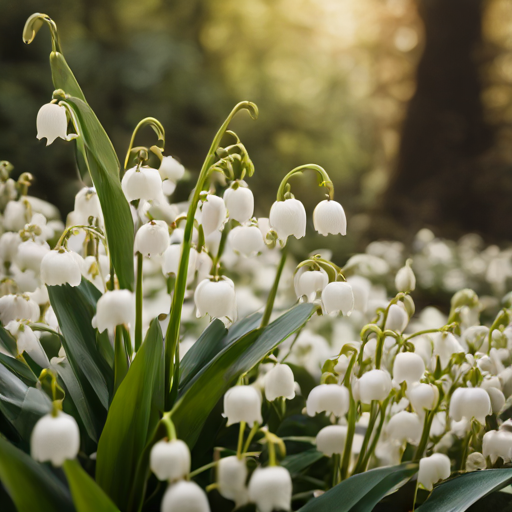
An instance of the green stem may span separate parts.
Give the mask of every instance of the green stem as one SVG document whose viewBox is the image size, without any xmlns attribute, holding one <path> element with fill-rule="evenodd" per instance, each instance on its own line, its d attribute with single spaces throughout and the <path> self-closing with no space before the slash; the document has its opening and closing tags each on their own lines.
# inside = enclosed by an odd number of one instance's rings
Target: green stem
<svg viewBox="0 0 512 512">
<path fill-rule="evenodd" d="M 165 407 L 168 411 L 172 406 L 170 392 L 172 387 L 174 359 L 176 346 L 179 337 L 182 309 L 187 283 L 187 276 L 190 252 L 193 232 L 194 220 L 201 193 L 208 179 L 208 172 L 216 158 L 216 152 L 223 136 L 228 128 L 229 124 L 238 111 L 244 109 L 248 110 L 253 118 L 257 118 L 257 107 L 253 103 L 245 101 L 237 104 L 231 112 L 217 133 L 212 143 L 202 167 L 200 173 L 188 211 L 182 246 L 182 253 L 171 304 L 169 322 L 165 339 Z"/>
<path fill-rule="evenodd" d="M 356 423 L 356 404 L 354 400 L 351 391 L 350 394 L 350 402 L 348 415 L 347 419 L 348 425 L 347 435 L 341 464 L 340 475 L 340 480 L 342 481 L 346 479 L 348 474 L 351 459 L 353 439 L 354 438 Z"/>
<path fill-rule="evenodd" d="M 128 360 L 124 344 L 123 335 L 123 331 L 122 326 L 117 326 L 115 329 L 115 343 L 114 366 L 114 394 L 115 394 L 120 385 L 128 371 Z"/>
<path fill-rule="evenodd" d="M 427 446 L 428 441 L 433 420 L 434 419 L 436 410 L 426 412 L 423 430 L 421 439 L 414 456 L 414 460 L 417 461 L 421 459 Z"/>
<path fill-rule="evenodd" d="M 227 239 L 227 236 L 229 233 L 228 223 L 226 223 L 222 232 L 221 233 L 221 237 L 218 250 L 216 255 L 212 262 L 212 268 L 213 276 L 217 277 L 219 275 L 220 265 L 220 261 L 224 251 Z"/>
<path fill-rule="evenodd" d="M 418 490 L 419 486 L 419 482 L 417 479 L 416 483 L 414 495 L 412 511 L 413 512 L 415 511 L 415 507 L 416 503 Z"/>
<path fill-rule="evenodd" d="M 470 430 L 463 442 L 463 448 L 461 461 L 460 468 L 461 471 L 465 471 L 467 455 L 469 447 L 473 433 L 471 429 Z"/>
<path fill-rule="evenodd" d="M 244 445 L 242 452 L 244 454 L 246 454 L 255 435 L 259 429 L 259 423 L 255 422 L 252 428 Z"/>
<path fill-rule="evenodd" d="M 158 141 L 162 143 L 162 150 L 165 146 L 165 131 L 161 123 L 155 118 L 151 117 L 147 117 L 140 121 L 137 125 L 132 134 L 128 150 L 126 156 L 124 164 L 124 170 L 126 170 L 128 166 L 129 162 L 130 154 L 132 150 L 135 138 L 139 130 L 143 127 L 149 125 L 154 130 L 158 137 Z"/>
<path fill-rule="evenodd" d="M 378 413 L 378 401 L 373 400 L 371 404 L 371 410 L 370 414 L 369 423 L 364 437 L 361 449 L 355 469 L 353 474 L 357 474 L 364 471 L 363 466 L 367 449 L 369 444 Z"/>
<path fill-rule="evenodd" d="M 277 196 L 277 200 L 281 201 L 285 200 L 285 194 L 286 186 L 290 178 L 297 174 L 302 174 L 303 171 L 308 170 L 312 170 L 317 172 L 323 180 L 319 186 L 324 186 L 328 189 L 329 193 L 329 198 L 332 200 L 334 196 L 334 189 L 333 184 L 329 176 L 325 170 L 320 166 L 316 164 L 305 164 L 291 170 L 282 180 L 278 189 Z"/>
<path fill-rule="evenodd" d="M 333 454 L 332 458 L 333 466 L 333 468 L 332 487 L 335 487 L 339 482 L 339 474 L 340 458 L 340 454 Z"/>
<path fill-rule="evenodd" d="M 287 255 L 287 245 L 281 251 L 281 259 L 279 264 L 277 270 L 273 285 L 269 294 L 260 327 L 266 327 L 270 320 L 272 313 L 276 296 L 278 290 L 279 284 L 286 261 Z"/>
<path fill-rule="evenodd" d="M 218 464 L 218 461 L 214 461 L 212 462 L 207 464 L 195 470 L 189 474 L 189 479 L 191 479 L 203 472 L 214 467 Z"/>
<path fill-rule="evenodd" d="M 365 456 L 363 463 L 363 471 L 366 471 L 366 469 L 374 452 L 381 434 L 383 426 L 385 421 L 387 405 L 388 405 L 390 398 L 388 397 L 380 406 L 380 416 L 379 423 L 375 432 L 373 436 L 371 444 Z"/>
<path fill-rule="evenodd" d="M 176 429 L 175 428 L 174 424 L 171 419 L 170 414 L 167 413 L 162 416 L 161 422 L 165 425 L 167 432 L 169 440 L 173 441 L 177 439 Z"/>
<path fill-rule="evenodd" d="M 268 439 L 267 443 L 269 455 L 269 466 L 275 466 L 277 465 L 275 451 L 275 447 L 273 442 L 269 440 Z"/>
<path fill-rule="evenodd" d="M 240 424 L 238 441 L 237 452 L 237 458 L 240 459 L 242 458 L 242 451 L 244 434 L 246 423 L 245 421 L 241 421 Z"/>
<path fill-rule="evenodd" d="M 376 353 L 375 360 L 375 367 L 376 369 L 380 369 L 382 356 L 383 349 L 385 338 L 385 337 L 382 332 L 378 334 L 377 339 Z"/>
<path fill-rule="evenodd" d="M 143 256 L 141 253 L 137 253 L 137 260 L 136 303 L 135 335 L 135 351 L 137 352 L 140 348 L 142 344 L 143 316 L 143 291 L 142 287 L 143 277 Z"/>
</svg>

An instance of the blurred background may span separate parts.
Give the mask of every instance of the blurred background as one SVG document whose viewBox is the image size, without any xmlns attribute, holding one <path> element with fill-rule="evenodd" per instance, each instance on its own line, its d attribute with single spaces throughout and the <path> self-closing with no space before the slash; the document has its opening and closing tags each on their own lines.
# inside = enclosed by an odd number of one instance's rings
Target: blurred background
<svg viewBox="0 0 512 512">
<path fill-rule="evenodd" d="M 32 46 L 22 44 L 22 31 L 26 18 L 34 12 L 45 12 L 57 22 L 65 57 L 123 160 L 132 130 L 142 117 L 157 116 L 167 131 L 166 152 L 180 159 L 194 179 L 216 130 L 236 102 L 247 99 L 258 103 L 261 117 L 255 122 L 241 114 L 234 123 L 257 168 L 250 184 L 256 194 L 257 216 L 267 216 L 281 178 L 293 167 L 310 161 L 324 166 L 335 181 L 336 196 L 347 212 L 350 233 L 341 242 L 311 235 L 295 251 L 304 252 L 333 243 L 337 260 L 364 248 L 373 239 L 393 239 L 409 244 L 420 228 L 429 227 L 435 235 L 455 240 L 470 232 L 479 234 L 485 242 L 503 244 L 510 240 L 512 213 L 512 2 L 505 0 L 48 0 L 0 1 L 0 157 L 15 164 L 15 176 L 27 170 L 37 176 L 32 194 L 56 203 L 64 215 L 72 209 L 74 196 L 79 187 L 72 145 L 58 140 L 48 148 L 35 138 L 37 110 L 51 99 L 52 88 L 48 58 L 51 47 L 47 28 L 42 29 Z M 310 213 L 322 196 L 321 189 L 311 189 L 315 177 L 295 180 L 294 191 Z M 194 183 L 183 182 L 173 196 L 176 201 L 185 199 Z M 148 129 L 139 142 L 153 143 L 152 132 Z"/>
</svg>

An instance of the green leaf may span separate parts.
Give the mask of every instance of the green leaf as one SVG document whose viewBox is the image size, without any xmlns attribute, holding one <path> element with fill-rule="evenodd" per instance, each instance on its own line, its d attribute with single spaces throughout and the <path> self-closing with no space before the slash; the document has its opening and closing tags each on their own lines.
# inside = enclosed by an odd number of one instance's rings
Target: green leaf
<svg viewBox="0 0 512 512">
<path fill-rule="evenodd" d="M 80 136 L 76 139 L 77 149 L 88 169 L 97 192 L 104 217 L 106 234 L 111 257 L 121 288 L 134 290 L 134 265 L 133 258 L 134 228 L 129 204 L 122 190 L 119 174 L 120 165 L 111 142 L 92 109 L 81 99 L 74 97 L 66 97 L 66 102 L 74 112 L 75 118 Z"/>
<path fill-rule="evenodd" d="M 50 57 L 50 64 L 52 75 L 52 79 L 55 89 L 63 89 L 68 95 L 76 97 L 85 102 L 86 100 L 84 95 L 75 77 L 62 54 L 58 52 L 51 52 Z"/>
<path fill-rule="evenodd" d="M 89 387 L 91 387 L 102 405 L 107 410 L 109 402 L 109 391 L 112 385 L 113 377 L 112 369 L 102 357 L 96 345 L 96 332 L 92 325 L 92 319 L 95 314 L 95 304 L 91 288 L 94 286 L 83 278 L 81 284 L 77 287 L 72 287 L 68 284 L 60 286 L 48 286 L 50 301 L 58 320 L 63 335 L 61 339 L 69 362 L 86 395 L 90 399 Z"/>
<path fill-rule="evenodd" d="M 297 454 L 286 456 L 280 464 L 287 469 L 292 475 L 299 473 L 311 465 L 324 457 L 324 454 L 320 452 L 315 449 L 310 449 Z"/>
<path fill-rule="evenodd" d="M 306 322 L 318 307 L 312 304 L 302 304 L 295 307 L 280 317 L 265 328 L 254 330 L 236 340 L 225 348 L 188 383 L 172 410 L 172 418 L 175 424 L 179 437 L 184 440 L 191 446 L 193 446 L 204 422 L 215 405 L 222 396 L 236 381 L 241 374 L 248 371 L 277 346 Z"/>
<path fill-rule="evenodd" d="M 38 379 L 37 377 L 28 365 L 22 361 L 6 355 L 0 352 L 0 362 L 26 384 L 29 386 L 33 386 L 37 383 Z"/>
<path fill-rule="evenodd" d="M 75 507 L 77 512 L 119 512 L 119 510 L 112 502 L 109 498 L 90 476 L 84 470 L 76 459 L 65 461 L 63 467 L 68 482 Z"/>
<path fill-rule="evenodd" d="M 163 406 L 163 396 L 160 384 L 163 370 L 163 338 L 158 320 L 154 319 L 143 344 L 115 395 L 110 407 L 106 423 L 98 445 L 96 472 L 96 481 L 121 510 L 126 510 L 134 481 L 138 463 L 150 435 L 153 431 L 159 418 L 157 413 Z"/>
<path fill-rule="evenodd" d="M 418 469 L 418 465 L 413 463 L 406 463 L 400 465 L 375 469 L 350 477 L 317 498 L 313 499 L 300 509 L 301 512 L 354 512 L 371 511 L 374 507 L 386 494 L 411 477 Z"/>
<path fill-rule="evenodd" d="M 512 468 L 505 468 L 503 469 L 492 469 L 472 472 L 452 479 L 436 487 L 426 502 L 417 509 L 418 512 L 462 512 L 466 510 L 479 499 L 512 483 Z"/>
<path fill-rule="evenodd" d="M 36 462 L 31 457 L 15 447 L 0 435 L 0 480 L 6 489 L 17 508 L 18 512 L 73 512 L 74 508 L 68 491 L 62 484 L 50 471 L 45 465 Z"/>
<path fill-rule="evenodd" d="M 10 353 L 15 358 L 17 354 L 17 346 L 15 338 L 2 326 L 0 324 L 0 347 L 4 349 L 8 353 Z"/>
</svg>

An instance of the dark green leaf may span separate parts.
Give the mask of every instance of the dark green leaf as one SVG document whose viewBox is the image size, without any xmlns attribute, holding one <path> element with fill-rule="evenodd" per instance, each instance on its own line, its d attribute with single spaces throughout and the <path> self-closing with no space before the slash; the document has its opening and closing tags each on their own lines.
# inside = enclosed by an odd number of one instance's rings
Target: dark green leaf
<svg viewBox="0 0 512 512">
<path fill-rule="evenodd" d="M 503 469 L 494 469 L 472 472 L 452 479 L 436 487 L 426 502 L 417 509 L 418 512 L 462 512 L 466 510 L 479 499 L 512 483 L 512 468 L 505 468 Z"/>
<path fill-rule="evenodd" d="M 195 442 L 203 424 L 212 409 L 229 387 L 233 385 L 241 374 L 249 370 L 271 351 L 306 322 L 315 311 L 317 306 L 312 304 L 302 304 L 295 307 L 261 330 L 254 330 L 241 337 L 225 348 L 206 366 L 193 378 L 185 388 L 183 394 L 172 410 L 172 418 L 174 422 L 179 436 L 192 446 Z"/>
<path fill-rule="evenodd" d="M 321 459 L 324 455 L 320 452 L 315 449 L 311 449 L 303 452 L 285 457 L 281 463 L 281 465 L 287 469 L 292 475 L 299 473 L 314 463 Z"/>
<path fill-rule="evenodd" d="M 115 395 L 110 407 L 106 423 L 98 445 L 96 472 L 96 481 L 121 510 L 126 510 L 138 463 L 150 435 L 153 431 L 158 420 L 157 412 L 162 406 L 162 395 L 157 376 L 161 377 L 163 358 L 163 338 L 158 320 L 153 320 L 144 342 Z"/>
<path fill-rule="evenodd" d="M 408 479 L 418 470 L 418 464 L 406 463 L 400 465 L 375 469 L 350 477 L 317 498 L 313 499 L 300 509 L 301 512 L 328 512 L 371 511 L 375 505 L 389 492 Z"/>
<path fill-rule="evenodd" d="M 86 101 L 82 91 L 63 55 L 58 52 L 52 52 L 50 55 L 50 63 L 52 74 L 52 79 L 55 89 L 62 89 L 69 95 L 79 98 L 83 101 Z"/>
<path fill-rule="evenodd" d="M 0 435 L 0 480 L 16 505 L 18 512 L 73 512 L 74 508 L 68 491 L 56 477 L 51 473 L 47 467 L 34 461 L 31 457 L 15 447 Z"/>
<path fill-rule="evenodd" d="M 33 386 L 37 383 L 38 379 L 37 377 L 27 364 L 22 361 L 6 355 L 0 352 L 0 362 L 26 384 L 29 386 Z"/>
<path fill-rule="evenodd" d="M 66 460 L 63 466 L 69 485 L 74 505 L 75 505 L 77 512 L 119 512 L 119 510 L 112 502 L 109 498 L 90 476 L 84 470 L 76 459 L 74 460 Z"/>
<path fill-rule="evenodd" d="M 15 358 L 17 354 L 17 346 L 15 338 L 2 326 L 0 324 L 0 345 L 6 352 L 11 354 Z"/>
</svg>

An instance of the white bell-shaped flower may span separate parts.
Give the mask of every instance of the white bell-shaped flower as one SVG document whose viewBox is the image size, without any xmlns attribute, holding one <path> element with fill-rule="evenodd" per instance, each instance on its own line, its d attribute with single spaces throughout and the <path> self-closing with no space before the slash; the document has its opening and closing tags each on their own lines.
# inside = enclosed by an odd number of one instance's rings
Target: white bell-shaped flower
<svg viewBox="0 0 512 512">
<path fill-rule="evenodd" d="M 48 368 L 50 365 L 48 358 L 37 336 L 31 328 L 27 325 L 18 321 L 12 320 L 4 328 L 12 335 L 16 338 L 17 344 L 17 349 L 19 354 L 25 352 L 42 368 Z"/>
<path fill-rule="evenodd" d="M 294 280 L 297 296 L 299 298 L 306 296 L 309 302 L 314 301 L 317 293 L 321 293 L 328 283 L 328 277 L 326 272 L 322 270 L 318 271 L 317 270 L 309 271 L 302 271 L 300 268 L 296 275 L 296 279 Z"/>
<path fill-rule="evenodd" d="M 312 389 L 307 399 L 306 406 L 307 413 L 309 416 L 313 416 L 318 413 L 325 412 L 332 414 L 337 417 L 342 417 L 348 412 L 350 401 L 348 389 L 337 384 L 322 384 Z"/>
<path fill-rule="evenodd" d="M 492 413 L 491 402 L 488 394 L 484 389 L 478 388 L 457 388 L 454 392 L 451 398 L 450 405 L 449 414 L 452 419 L 457 422 L 463 419 L 470 421 L 474 418 L 481 424 L 485 424 L 485 420 L 486 416 Z"/>
<path fill-rule="evenodd" d="M 213 281 L 209 279 L 205 279 L 199 283 L 195 291 L 194 298 L 197 311 L 197 318 L 207 314 L 213 318 L 221 318 L 225 317 L 232 321 L 236 320 L 236 297 L 234 284 L 232 280 L 224 276 L 220 281 Z"/>
<path fill-rule="evenodd" d="M 42 106 L 38 112 L 36 121 L 37 129 L 37 139 L 39 140 L 43 138 L 47 139 L 47 146 L 53 143 L 55 139 L 60 137 L 65 140 L 68 140 L 67 129 L 68 124 L 66 108 L 55 103 L 49 103 Z"/>
<path fill-rule="evenodd" d="M 23 229 L 28 219 L 26 219 L 27 208 L 26 204 L 22 199 L 17 201 L 9 201 L 5 207 L 3 214 L 2 222 L 5 230 L 17 232 Z"/>
<path fill-rule="evenodd" d="M 134 250 L 148 257 L 163 254 L 165 250 L 169 247 L 169 243 L 170 239 L 168 226 L 166 222 L 161 220 L 153 220 L 140 227 L 135 236 L 134 246 Z"/>
<path fill-rule="evenodd" d="M 135 315 L 135 298 L 133 293 L 127 290 L 113 290 L 108 292 L 101 296 L 97 303 L 97 310 L 95 319 L 98 332 L 102 332 L 108 328 L 109 333 L 113 333 L 117 325 L 134 325 Z"/>
<path fill-rule="evenodd" d="M 261 414 L 261 397 L 260 393 L 255 387 L 246 385 L 246 386 L 241 385 L 229 389 L 224 396 L 224 411 L 223 416 L 227 418 L 227 426 L 244 421 L 251 426 L 255 423 L 261 424 L 263 422 Z"/>
<path fill-rule="evenodd" d="M 512 459 L 512 433 L 507 430 L 503 430 L 492 430 L 486 433 L 483 437 L 483 442 L 482 449 L 484 458 L 490 458 L 493 465 L 500 456 L 503 459 L 504 463 L 509 463 Z"/>
<path fill-rule="evenodd" d="M 128 169 L 125 173 L 122 180 L 122 189 L 128 201 L 131 201 L 141 199 L 148 201 L 154 200 L 160 198 L 163 194 L 162 181 L 158 170 L 148 167 L 141 166 L 140 168 L 135 167 Z"/>
<path fill-rule="evenodd" d="M 75 419 L 71 416 L 59 410 L 57 415 L 48 414 L 40 418 L 35 425 L 31 435 L 31 454 L 34 459 L 40 462 L 50 461 L 55 466 L 60 466 L 68 459 L 73 459 L 77 456 L 80 446 L 80 434 L 78 425 Z"/>
<path fill-rule="evenodd" d="M 316 231 L 322 235 L 326 236 L 329 234 L 337 234 L 346 235 L 347 221 L 344 210 L 341 204 L 333 200 L 322 200 L 315 208 L 313 215 L 313 222 Z"/>
<path fill-rule="evenodd" d="M 433 385 L 424 383 L 419 383 L 407 389 L 407 396 L 413 408 L 418 414 L 422 415 L 425 410 L 433 410 L 437 404 L 439 397 L 439 391 L 437 387 Z"/>
<path fill-rule="evenodd" d="M 252 475 L 249 485 L 249 495 L 250 501 L 256 503 L 259 512 L 271 512 L 274 510 L 283 510 L 287 511 L 291 510 L 292 481 L 289 473 L 285 468 L 278 466 L 269 466 L 262 468 L 257 468 Z"/>
<path fill-rule="evenodd" d="M 365 404 L 370 404 L 374 400 L 382 401 L 386 399 L 391 391 L 392 387 L 392 382 L 388 373 L 379 369 L 374 369 L 362 375 L 358 382 L 359 386 L 359 391 L 360 401 Z"/>
<path fill-rule="evenodd" d="M 219 197 L 213 194 L 208 194 L 205 201 L 203 202 L 202 209 L 201 223 L 203 227 L 205 238 L 216 231 L 222 230 L 227 218 L 227 210 L 224 201 Z"/>
<path fill-rule="evenodd" d="M 319 431 L 316 437 L 316 442 L 317 450 L 330 457 L 334 454 L 343 454 L 344 450 L 347 433 L 347 427 L 340 425 L 331 425 L 323 428 Z"/>
<path fill-rule="evenodd" d="M 87 224 L 90 217 L 97 218 L 102 226 L 103 222 L 103 216 L 99 199 L 95 187 L 84 187 L 75 195 L 74 211 L 76 216 L 73 220 L 79 224 Z"/>
<path fill-rule="evenodd" d="M 285 241 L 288 237 L 292 235 L 299 239 L 305 236 L 306 230 L 306 213 L 303 203 L 296 199 L 287 199 L 284 201 L 277 201 L 272 205 L 269 217 L 270 226 L 276 231 L 279 239 Z"/>
<path fill-rule="evenodd" d="M 346 282 L 341 282 L 332 282 L 326 285 L 322 292 L 322 302 L 326 313 L 328 314 L 341 312 L 345 316 L 350 316 L 354 308 L 354 296 L 352 286 Z"/>
<path fill-rule="evenodd" d="M 210 512 L 210 508 L 207 496 L 203 490 L 194 481 L 188 481 L 182 480 L 169 485 L 164 495 L 161 506 L 161 512 Z"/>
<path fill-rule="evenodd" d="M 41 278 L 44 284 L 52 286 L 68 284 L 73 287 L 81 284 L 83 265 L 83 259 L 77 253 L 60 248 L 62 249 L 49 251 L 41 261 Z"/>
<path fill-rule="evenodd" d="M 186 443 L 181 440 L 173 440 L 169 441 L 161 440 L 156 443 L 152 448 L 150 454 L 150 468 L 157 478 L 162 481 L 166 480 L 173 481 L 185 478 L 190 473 L 191 461 L 190 451 Z"/>
<path fill-rule="evenodd" d="M 4 263 L 11 263 L 17 255 L 18 247 L 22 241 L 18 233 L 10 232 L 4 232 L 0 237 L 0 260 Z"/>
<path fill-rule="evenodd" d="M 162 159 L 161 164 L 159 168 L 159 172 L 162 180 L 169 180 L 174 183 L 175 183 L 183 178 L 185 171 L 184 166 L 177 160 L 171 156 L 164 156 Z"/>
<path fill-rule="evenodd" d="M 255 226 L 238 226 L 233 228 L 229 234 L 229 241 L 232 248 L 239 253 L 249 257 L 254 255 L 263 250 L 265 246 L 263 238 L 260 229 Z"/>
<path fill-rule="evenodd" d="M 395 279 L 395 285 L 398 292 L 411 292 L 415 290 L 416 284 L 416 280 L 415 275 L 410 265 L 410 261 L 408 261 L 405 266 L 400 269 L 397 273 Z"/>
<path fill-rule="evenodd" d="M 236 181 L 236 187 L 232 186 L 225 190 L 223 197 L 224 202 L 228 211 L 229 217 L 237 221 L 242 224 L 251 219 L 254 213 L 254 196 L 252 192 L 244 181 Z"/>
<path fill-rule="evenodd" d="M 170 244 L 163 254 L 162 263 L 162 271 L 165 276 L 177 276 L 178 274 L 181 257 L 182 248 L 182 244 Z M 187 285 L 193 281 L 197 265 L 198 253 L 194 248 L 190 248 L 189 259 L 187 274 Z"/>
<path fill-rule="evenodd" d="M 448 332 L 439 332 L 431 335 L 433 342 L 433 355 L 439 357 L 442 368 L 446 368 L 452 356 L 455 354 L 464 352 L 463 348 L 453 334 Z"/>
<path fill-rule="evenodd" d="M 394 362 L 393 371 L 393 377 L 396 382 L 401 383 L 405 381 L 409 387 L 413 384 L 419 382 L 423 376 L 425 371 L 425 364 L 421 356 L 412 352 L 402 352 L 397 355 Z"/>
<path fill-rule="evenodd" d="M 295 397 L 295 384 L 293 371 L 288 365 L 282 364 L 276 364 L 265 376 L 264 384 L 265 396 L 268 401 L 272 401 L 279 397 L 283 397 L 290 400 Z"/>
<path fill-rule="evenodd" d="M 234 501 L 236 508 L 240 507 L 248 503 L 249 499 L 248 491 L 246 484 L 248 473 L 245 460 L 234 456 L 230 456 L 220 459 L 217 465 L 217 481 L 219 493 L 225 498 Z"/>
<path fill-rule="evenodd" d="M 37 303 L 26 295 L 16 295 L 11 294 L 0 297 L 0 320 L 4 326 L 13 320 L 27 320 L 31 322 L 38 322 L 40 315 L 40 309 Z"/>
<path fill-rule="evenodd" d="M 388 315 L 386 319 L 385 329 L 394 331 L 398 333 L 402 333 L 405 329 L 409 321 L 408 315 L 402 303 L 391 305 L 388 311 Z"/>
<path fill-rule="evenodd" d="M 422 422 L 417 414 L 404 411 L 401 411 L 391 417 L 386 427 L 386 432 L 389 438 L 397 443 L 402 444 L 406 441 L 413 445 L 418 445 L 422 434 Z"/>
<path fill-rule="evenodd" d="M 419 466 L 418 481 L 426 490 L 431 491 L 434 484 L 442 480 L 449 478 L 451 471 L 451 464 L 449 456 L 439 453 L 434 453 L 432 456 L 420 459 Z"/>
<path fill-rule="evenodd" d="M 33 271 L 38 275 L 41 267 L 41 263 L 44 257 L 50 250 L 49 245 L 45 242 L 42 243 L 37 241 L 29 240 L 19 244 L 16 259 L 16 263 L 21 270 L 26 270 L 28 269 Z"/>
<path fill-rule="evenodd" d="M 486 461 L 482 453 L 477 452 L 473 452 L 467 457 L 466 462 L 466 471 L 470 472 L 480 470 L 486 469 Z"/>
<path fill-rule="evenodd" d="M 505 403 L 506 399 L 503 393 L 500 389 L 494 387 L 490 387 L 486 389 L 486 390 L 489 395 L 491 402 L 491 406 L 493 414 L 499 414 Z"/>
</svg>

